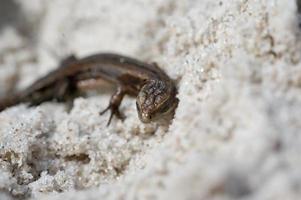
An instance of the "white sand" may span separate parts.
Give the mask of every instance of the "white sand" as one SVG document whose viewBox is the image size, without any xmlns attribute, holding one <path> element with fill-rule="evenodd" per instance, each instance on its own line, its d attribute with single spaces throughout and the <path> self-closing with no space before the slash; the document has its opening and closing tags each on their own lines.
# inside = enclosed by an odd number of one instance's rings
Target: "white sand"
<svg viewBox="0 0 301 200">
<path fill-rule="evenodd" d="M 0 29 L 0 93 L 4 94 L 14 87 L 23 88 L 42 75 L 55 68 L 58 62 L 68 54 L 74 53 L 80 57 L 103 51 L 118 52 L 152 62 L 156 62 L 178 83 L 180 103 L 171 126 L 145 125 L 138 120 L 134 99 L 126 98 L 121 107 L 127 118 L 124 122 L 114 120 L 110 127 L 105 127 L 109 115 L 99 116 L 98 112 L 107 106 L 110 94 L 100 94 L 90 98 L 77 98 L 71 112 L 67 113 L 63 104 L 47 103 L 31 108 L 21 105 L 6 110 L 0 114 L 0 199 L 26 198 L 44 200 L 155 199 L 197 200 L 226 199 L 257 199 L 286 200 L 299 199 L 301 192 L 301 141 L 300 132 L 301 94 L 300 33 L 298 26 L 295 1 L 273 0 L 266 1 L 226 0 L 217 1 L 207 0 L 200 1 L 194 0 L 181 1 L 169 0 L 54 0 L 50 1 L 36 0 L 17 0 L 21 12 L 18 23 L 7 24 Z"/>
</svg>

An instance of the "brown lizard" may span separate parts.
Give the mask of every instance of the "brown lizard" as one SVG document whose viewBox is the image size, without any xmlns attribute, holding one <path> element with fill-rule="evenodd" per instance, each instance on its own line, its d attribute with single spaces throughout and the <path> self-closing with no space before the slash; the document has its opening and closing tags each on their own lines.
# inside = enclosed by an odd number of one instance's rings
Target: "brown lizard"
<svg viewBox="0 0 301 200">
<path fill-rule="evenodd" d="M 106 109 L 99 114 L 103 114 L 110 109 L 111 113 L 108 123 L 109 126 L 111 120 L 114 115 L 122 120 L 122 115 L 118 110 L 123 98 L 126 94 L 137 97 L 136 104 L 139 117 L 142 122 L 147 123 L 151 122 L 173 113 L 178 104 L 177 91 L 174 82 L 168 77 L 166 73 L 155 64 L 148 64 L 132 58 L 116 54 L 103 53 L 86 57 L 78 60 L 75 56 L 71 56 L 64 60 L 62 62 L 58 68 L 38 80 L 26 89 L 15 93 L 0 99 L 0 112 L 8 107 L 21 103 L 29 103 L 31 107 L 50 100 L 65 101 L 76 98 L 78 92 L 78 88 L 81 82 L 89 80 L 96 80 L 100 79 L 116 85 L 117 89 L 111 97 L 110 103 Z"/>
</svg>

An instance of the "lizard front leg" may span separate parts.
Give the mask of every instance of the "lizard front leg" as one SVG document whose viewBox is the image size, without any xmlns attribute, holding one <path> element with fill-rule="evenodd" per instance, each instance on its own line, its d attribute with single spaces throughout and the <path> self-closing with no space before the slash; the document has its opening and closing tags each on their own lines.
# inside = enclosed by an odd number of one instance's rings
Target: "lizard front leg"
<svg viewBox="0 0 301 200">
<path fill-rule="evenodd" d="M 108 111 L 110 110 L 111 111 L 110 116 L 108 121 L 107 126 L 109 126 L 114 115 L 119 119 L 123 120 L 124 118 L 124 116 L 120 113 L 119 108 L 120 105 L 122 101 L 124 96 L 125 96 L 126 92 L 125 88 L 119 85 L 118 86 L 116 92 L 112 95 L 110 100 L 109 104 L 106 109 L 104 109 L 101 113 L 100 111 L 100 115 L 102 115 Z"/>
</svg>

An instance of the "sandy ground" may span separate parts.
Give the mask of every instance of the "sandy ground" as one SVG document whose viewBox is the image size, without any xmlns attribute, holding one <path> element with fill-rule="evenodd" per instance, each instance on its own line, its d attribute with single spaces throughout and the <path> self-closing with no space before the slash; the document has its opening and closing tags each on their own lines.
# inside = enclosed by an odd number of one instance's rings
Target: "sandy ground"
<svg viewBox="0 0 301 200">
<path fill-rule="evenodd" d="M 177 83 L 180 102 L 173 120 L 169 126 L 156 124 L 145 125 L 138 120 L 134 99 L 126 98 L 121 107 L 127 117 L 125 122 L 114 120 L 109 128 L 105 126 L 109 115 L 99 116 L 98 112 L 106 107 L 110 97 L 110 93 L 99 93 L 89 98 L 79 98 L 75 100 L 73 109 L 68 114 L 64 104 L 47 102 L 37 107 L 28 108 L 25 104 L 10 108 L 0 114 L 0 200 L 23 199 L 56 200 L 136 199 L 215 200 L 238 199 L 286 200 L 301 199 L 301 139 L 300 135 L 301 89 L 300 39 L 296 2 L 280 0 L 222 0 L 218 1 L 206 0 L 199 1 L 193 0 L 180 1 L 168 0 L 54 0 L 50 1 L 36 0 L 3 0 L 0 4 L 0 11 L 3 15 L 0 20 L 0 94 L 4 95 L 14 89 L 21 89 L 56 67 L 61 59 L 73 53 L 80 57 L 98 52 L 117 52 L 151 62 L 157 62 Z"/>
</svg>

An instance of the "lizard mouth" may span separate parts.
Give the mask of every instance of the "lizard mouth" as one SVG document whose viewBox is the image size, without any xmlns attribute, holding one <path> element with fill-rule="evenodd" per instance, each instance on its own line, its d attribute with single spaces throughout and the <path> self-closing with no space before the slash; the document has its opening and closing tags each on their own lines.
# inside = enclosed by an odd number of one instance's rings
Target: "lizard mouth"
<svg viewBox="0 0 301 200">
<path fill-rule="evenodd" d="M 151 118 L 153 117 L 149 116 L 151 115 L 147 113 L 142 111 L 140 107 L 136 101 L 136 106 L 139 118 L 143 123 L 149 123 L 151 122 Z"/>
</svg>

